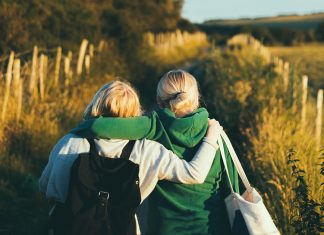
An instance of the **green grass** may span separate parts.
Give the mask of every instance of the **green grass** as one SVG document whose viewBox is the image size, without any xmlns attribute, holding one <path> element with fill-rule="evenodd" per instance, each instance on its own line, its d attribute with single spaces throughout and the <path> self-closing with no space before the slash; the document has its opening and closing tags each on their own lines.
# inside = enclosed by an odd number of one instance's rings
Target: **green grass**
<svg viewBox="0 0 324 235">
<path fill-rule="evenodd" d="M 313 95 L 319 89 L 324 88 L 324 44 L 304 44 L 306 45 L 293 46 L 289 47 L 279 46 L 273 47 L 269 47 L 272 54 L 278 56 L 294 65 L 294 67 L 298 70 L 300 74 L 308 75 L 309 79 L 309 83 L 313 90 Z"/>
</svg>

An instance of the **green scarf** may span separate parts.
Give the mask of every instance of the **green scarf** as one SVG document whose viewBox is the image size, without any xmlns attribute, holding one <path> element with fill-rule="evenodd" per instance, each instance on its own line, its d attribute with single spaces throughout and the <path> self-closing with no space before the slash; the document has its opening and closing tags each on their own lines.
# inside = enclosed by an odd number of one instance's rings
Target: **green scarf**
<svg viewBox="0 0 324 235">
<path fill-rule="evenodd" d="M 160 181 L 149 198 L 149 202 L 150 208 L 148 218 L 149 234 L 156 235 L 172 235 L 177 234 L 181 235 L 206 234 L 229 234 L 229 227 L 224 199 L 230 192 L 228 183 L 221 160 L 220 151 L 217 151 L 213 164 L 204 183 L 195 185 L 186 185 L 164 181 Z M 115 139 L 133 139 L 133 140 L 145 138 L 157 141 L 159 142 L 185 160 L 190 161 L 198 149 L 208 127 L 208 113 L 205 109 L 201 108 L 190 114 L 178 119 L 170 109 L 163 109 L 156 112 L 152 112 L 149 116 L 144 116 L 133 118 L 100 118 L 86 121 L 82 123 L 75 129 L 71 132 L 86 137 L 91 137 Z M 238 178 L 237 173 L 229 156 L 229 153 L 226 147 L 227 163 L 233 184 L 236 192 L 238 192 Z"/>
</svg>

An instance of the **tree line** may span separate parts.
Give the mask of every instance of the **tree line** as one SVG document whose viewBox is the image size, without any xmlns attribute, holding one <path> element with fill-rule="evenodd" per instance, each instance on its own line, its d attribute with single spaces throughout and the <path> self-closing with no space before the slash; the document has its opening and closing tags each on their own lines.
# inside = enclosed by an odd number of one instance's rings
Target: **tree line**
<svg viewBox="0 0 324 235">
<path fill-rule="evenodd" d="M 7 53 L 11 50 L 20 51 L 31 48 L 36 44 L 42 46 L 50 47 L 60 45 L 71 48 L 78 46 L 82 37 L 90 38 L 94 41 L 98 41 L 104 37 L 114 39 L 122 49 L 135 48 L 140 41 L 143 32 L 162 32 L 177 29 L 180 18 L 183 0 L 85 0 L 81 1 L 77 0 L 30 0 L 26 1 L 14 0 L 0 0 L 0 54 Z"/>
<path fill-rule="evenodd" d="M 257 26 L 247 25 L 227 26 L 202 24 L 198 25 L 201 30 L 208 34 L 210 38 L 218 44 L 225 44 L 227 39 L 232 36 L 241 33 L 248 33 L 254 36 L 267 45 L 276 45 L 280 44 L 290 46 L 288 45 L 293 45 L 311 42 L 324 42 L 324 21 L 315 28 L 305 29 L 292 28 L 286 27 L 275 27 Z"/>
</svg>

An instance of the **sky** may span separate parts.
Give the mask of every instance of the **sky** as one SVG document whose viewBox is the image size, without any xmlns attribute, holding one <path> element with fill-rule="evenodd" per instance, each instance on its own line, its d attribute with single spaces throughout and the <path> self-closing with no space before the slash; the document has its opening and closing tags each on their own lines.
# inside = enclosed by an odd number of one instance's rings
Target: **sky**
<svg viewBox="0 0 324 235">
<path fill-rule="evenodd" d="M 318 12 L 324 12 L 324 0 L 185 0 L 182 16 L 190 21 L 198 23 L 211 19 L 233 19 L 246 17 L 250 18 L 266 16 L 274 16 L 280 14 L 302 14 Z"/>
</svg>

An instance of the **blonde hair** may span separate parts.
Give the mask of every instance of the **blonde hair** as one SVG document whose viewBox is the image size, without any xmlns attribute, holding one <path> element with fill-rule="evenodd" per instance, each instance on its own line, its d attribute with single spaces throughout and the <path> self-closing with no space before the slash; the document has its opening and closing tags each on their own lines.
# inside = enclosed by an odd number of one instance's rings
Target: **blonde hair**
<svg viewBox="0 0 324 235">
<path fill-rule="evenodd" d="M 85 120 L 101 116 L 122 117 L 133 117 L 141 115 L 142 111 L 138 96 L 135 90 L 128 84 L 124 82 L 119 81 L 115 81 L 110 83 L 106 84 L 99 89 L 87 107 L 84 113 L 83 117 Z"/>
<path fill-rule="evenodd" d="M 199 92 L 197 82 L 193 76 L 187 72 L 183 70 L 177 69 L 179 70 L 172 70 L 166 73 L 161 79 L 158 84 L 157 91 L 157 100 L 158 104 L 162 107 L 170 108 L 177 116 L 189 114 L 195 110 L 199 107 Z"/>
</svg>

